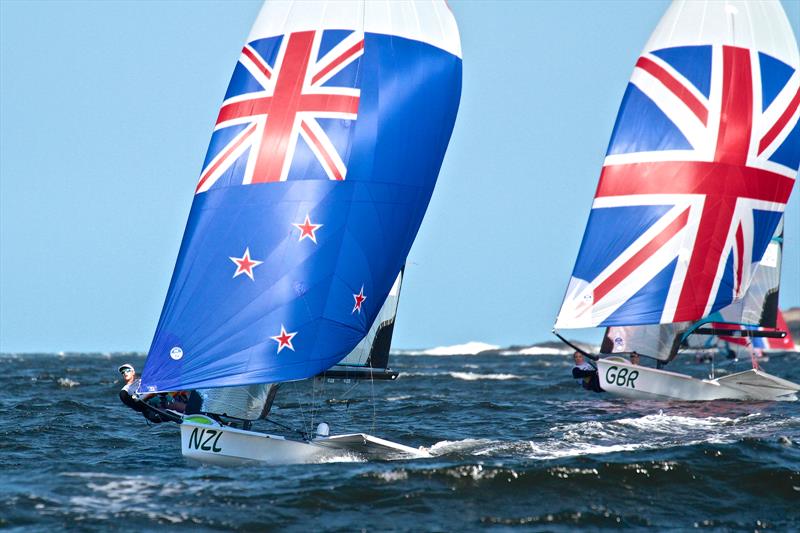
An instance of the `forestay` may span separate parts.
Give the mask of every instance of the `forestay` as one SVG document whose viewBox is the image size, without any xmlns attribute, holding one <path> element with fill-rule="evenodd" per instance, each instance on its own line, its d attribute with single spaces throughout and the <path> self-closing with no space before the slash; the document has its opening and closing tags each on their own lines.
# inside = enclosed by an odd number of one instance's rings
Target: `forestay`
<svg viewBox="0 0 800 533">
<path fill-rule="evenodd" d="M 314 376 L 342 360 L 368 334 L 404 263 L 428 205 L 454 124 L 461 91 L 461 48 L 455 19 L 444 1 L 370 1 L 356 2 L 266 2 L 238 59 L 216 122 L 165 303 L 142 375 L 141 392 L 240 386 L 296 380 Z"/>
<path fill-rule="evenodd" d="M 775 233 L 795 181 L 800 160 L 800 77 L 797 45 L 783 9 L 777 1 L 754 2 L 732 1 L 676 1 L 668 9 L 637 61 L 616 120 L 584 237 L 555 327 L 566 328 L 693 322 L 743 299 Z"/>
</svg>

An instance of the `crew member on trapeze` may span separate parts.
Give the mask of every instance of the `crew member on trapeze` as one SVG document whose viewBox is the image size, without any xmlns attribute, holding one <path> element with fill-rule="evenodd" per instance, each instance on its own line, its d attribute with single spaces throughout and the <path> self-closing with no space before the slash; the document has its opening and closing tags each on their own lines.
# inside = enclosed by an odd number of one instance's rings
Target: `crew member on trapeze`
<svg viewBox="0 0 800 533">
<path fill-rule="evenodd" d="M 133 366 L 127 363 L 120 366 L 118 370 L 126 382 L 118 394 L 123 404 L 140 413 L 148 420 L 154 423 L 158 423 L 170 420 L 157 411 L 151 408 L 151 403 L 160 408 L 181 412 L 185 411 L 188 394 L 183 392 L 157 394 L 149 394 L 140 397 L 135 394 L 141 380 L 137 376 Z"/>
<path fill-rule="evenodd" d="M 581 385 L 584 389 L 596 392 L 604 392 L 600 385 L 597 369 L 585 360 L 584 354 L 578 351 L 575 351 L 573 356 L 575 365 L 572 370 L 572 375 Z"/>
</svg>

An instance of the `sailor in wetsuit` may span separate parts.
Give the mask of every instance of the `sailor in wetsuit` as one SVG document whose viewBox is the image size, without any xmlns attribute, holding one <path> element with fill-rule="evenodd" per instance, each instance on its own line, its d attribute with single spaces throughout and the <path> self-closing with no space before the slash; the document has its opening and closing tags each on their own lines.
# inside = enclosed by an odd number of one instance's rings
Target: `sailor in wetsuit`
<svg viewBox="0 0 800 533">
<path fill-rule="evenodd" d="M 133 397 L 140 383 L 140 379 L 136 375 L 134 367 L 129 364 L 124 364 L 117 368 L 125 381 L 125 384 L 120 391 L 119 396 L 121 401 L 127 406 L 141 413 L 142 409 L 139 400 Z"/>
<path fill-rule="evenodd" d="M 584 355 L 580 352 L 576 351 L 574 354 L 574 361 L 575 365 L 572 370 L 573 378 L 577 379 L 583 388 L 595 392 L 604 392 L 600 385 L 597 369 L 585 360 Z"/>
<path fill-rule="evenodd" d="M 120 400 L 127 406 L 140 413 L 151 422 L 158 423 L 172 419 L 166 417 L 157 411 L 149 407 L 147 401 L 157 397 L 153 394 L 149 394 L 139 398 L 136 393 L 141 381 L 136 375 L 134 367 L 129 364 L 123 364 L 118 369 L 126 383 L 122 388 L 119 393 Z M 161 395 L 156 399 L 161 400 L 158 406 L 163 409 L 170 409 L 178 411 L 184 410 L 186 400 L 184 396 L 177 396 L 181 393 L 177 393 L 168 404 L 165 395 Z"/>
</svg>

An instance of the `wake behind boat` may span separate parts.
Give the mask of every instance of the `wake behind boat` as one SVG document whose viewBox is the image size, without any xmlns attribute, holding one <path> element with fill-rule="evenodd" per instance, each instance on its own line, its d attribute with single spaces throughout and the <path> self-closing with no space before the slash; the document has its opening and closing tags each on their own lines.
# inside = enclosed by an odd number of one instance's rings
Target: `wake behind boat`
<svg viewBox="0 0 800 533">
<path fill-rule="evenodd" d="M 303 380 L 392 380 L 398 376 L 387 365 L 405 261 L 427 208 L 455 121 L 461 90 L 461 47 L 456 21 L 444 1 L 401 2 L 267 2 L 261 10 L 238 61 L 216 122 L 165 303 L 138 388 L 141 397 L 191 390 L 184 414 L 153 407 L 164 418 L 181 423 L 183 455 L 197 460 L 226 464 L 250 461 L 277 463 L 317 461 L 348 453 L 367 458 L 420 457 L 424 452 L 363 433 L 331 435 L 323 422 L 313 434 L 293 429 L 296 421 L 276 421 L 268 417 L 282 384 Z M 252 429 L 255 421 L 273 422 L 290 433 L 286 437 Z"/>
<path fill-rule="evenodd" d="M 800 163 L 800 58 L 790 25 L 779 2 L 713 2 L 676 1 L 671 5 L 650 38 L 636 65 L 619 111 L 584 237 L 555 328 L 607 327 L 601 353 L 615 355 L 597 360 L 595 370 L 586 363 L 576 372 L 608 393 L 633 398 L 697 400 L 733 399 L 766 400 L 796 399 L 800 386 L 761 370 L 752 339 L 781 338 L 787 334 L 776 328 L 784 209 L 791 193 Z M 716 378 L 713 363 L 707 380 L 664 369 L 683 351 L 717 347 L 719 342 L 739 344 L 752 360 L 752 369 Z M 621 355 L 641 356 L 652 361 L 646 366 L 624 360 Z"/>
</svg>

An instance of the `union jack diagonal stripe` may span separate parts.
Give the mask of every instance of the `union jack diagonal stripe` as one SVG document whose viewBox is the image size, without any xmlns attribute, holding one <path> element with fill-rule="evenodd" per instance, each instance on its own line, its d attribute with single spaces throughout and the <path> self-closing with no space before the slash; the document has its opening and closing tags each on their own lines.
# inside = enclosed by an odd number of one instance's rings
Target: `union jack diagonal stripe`
<svg viewBox="0 0 800 533">
<path fill-rule="evenodd" d="M 330 180 L 345 180 L 347 169 L 341 156 L 317 119 L 339 119 L 350 121 L 357 119 L 360 89 L 352 87 L 327 86 L 327 82 L 364 54 L 364 33 L 352 32 L 317 60 L 322 40 L 323 31 L 303 31 L 284 35 L 273 64 L 260 54 L 254 42 L 245 46 L 238 62 L 255 81 L 256 89 L 230 96 L 223 102 L 215 127 L 215 132 L 238 126 L 240 130 L 228 140 L 205 165 L 195 193 L 207 192 L 247 151 L 246 165 L 241 180 L 243 184 L 283 181 L 287 180 L 299 137 L 301 136 Z"/>
<path fill-rule="evenodd" d="M 787 164 L 787 150 L 796 160 L 800 95 L 800 75 L 783 63 L 781 68 L 790 72 L 779 90 L 766 91 L 762 75 L 777 60 L 749 49 L 717 45 L 657 51 L 644 54 L 637 62 L 617 123 L 593 204 L 593 212 L 627 206 L 668 206 L 665 212 L 591 279 L 584 280 L 568 294 L 560 316 L 567 316 L 572 323 L 590 326 L 627 322 L 617 312 L 659 274 L 674 264 L 674 270 L 655 307 L 660 317 L 641 322 L 630 321 L 626 324 L 696 320 L 743 295 L 789 198 L 797 172 L 795 163 Z M 708 55 L 708 71 L 700 75 L 681 67 L 687 54 Z M 641 115 L 652 117 L 651 133 L 643 131 Z"/>
</svg>

